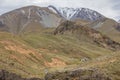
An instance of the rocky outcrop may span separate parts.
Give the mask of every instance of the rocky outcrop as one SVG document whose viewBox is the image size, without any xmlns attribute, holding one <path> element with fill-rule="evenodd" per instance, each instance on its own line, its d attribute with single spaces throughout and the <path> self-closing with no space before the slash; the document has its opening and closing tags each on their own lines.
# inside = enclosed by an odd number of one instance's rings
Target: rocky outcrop
<svg viewBox="0 0 120 80">
<path fill-rule="evenodd" d="M 17 75 L 13 73 L 10 73 L 4 70 L 0 70 L 0 80 L 113 80 L 106 75 L 107 74 L 102 73 L 98 70 L 96 69 L 92 69 L 86 70 L 78 69 L 80 70 L 69 71 L 61 72 L 47 73 L 44 78 L 44 79 L 35 78 L 31 78 L 27 79 L 28 78 L 22 78 L 22 77 Z"/>
<path fill-rule="evenodd" d="M 120 31 L 120 23 L 119 23 L 115 26 L 118 31 Z"/>
<path fill-rule="evenodd" d="M 85 36 L 81 38 L 87 37 L 87 39 L 93 40 L 91 41 L 99 45 L 100 46 L 111 49 L 112 50 L 119 50 L 120 48 L 120 43 L 114 41 L 108 37 L 100 33 L 100 32 L 93 29 L 89 27 L 76 24 L 75 22 L 70 21 L 66 21 L 62 23 L 61 23 L 56 29 L 54 32 L 55 35 L 60 34 L 68 34 L 66 33 L 70 34 L 68 33 L 74 34 L 75 37 L 76 35 L 79 40 L 82 34 L 83 35 Z"/>
<path fill-rule="evenodd" d="M 111 80 L 108 76 L 107 78 L 107 74 L 106 76 L 105 74 L 98 71 L 94 69 L 87 70 L 83 70 L 79 69 L 80 70 L 71 71 L 61 72 L 57 72 L 50 74 L 49 73 L 45 76 L 45 80 Z"/>
<path fill-rule="evenodd" d="M 36 78 L 32 78 L 26 79 L 28 78 L 22 78 L 22 77 L 17 75 L 13 73 L 7 72 L 9 71 L 1 70 L 0 71 L 0 80 L 41 80 L 43 79 Z"/>
</svg>

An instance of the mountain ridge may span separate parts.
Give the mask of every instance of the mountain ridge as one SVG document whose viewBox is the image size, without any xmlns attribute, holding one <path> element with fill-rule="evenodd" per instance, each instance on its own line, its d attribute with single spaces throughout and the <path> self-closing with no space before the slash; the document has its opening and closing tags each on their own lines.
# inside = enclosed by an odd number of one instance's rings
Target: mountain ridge
<svg viewBox="0 0 120 80">
<path fill-rule="evenodd" d="M 4 28 L 2 29 L 15 34 L 22 32 L 20 31 L 23 31 L 24 27 L 25 28 L 30 26 L 26 26 L 30 24 L 28 23 L 32 23 L 37 24 L 35 25 L 40 27 L 38 28 L 43 27 L 57 27 L 55 26 L 59 25 L 59 24 L 61 20 L 61 16 L 60 18 L 59 15 L 55 14 L 47 8 L 45 7 L 31 6 L 28 6 L 24 7 L 11 11 L 0 16 L 0 24 L 1 28 Z"/>
<path fill-rule="evenodd" d="M 88 8 L 76 8 L 62 7 L 55 7 L 51 5 L 47 7 L 49 8 L 54 12 L 58 14 L 64 18 L 68 20 L 82 19 L 85 20 L 92 21 L 99 20 L 105 18 L 104 16 L 96 11 L 92 10 Z"/>
</svg>

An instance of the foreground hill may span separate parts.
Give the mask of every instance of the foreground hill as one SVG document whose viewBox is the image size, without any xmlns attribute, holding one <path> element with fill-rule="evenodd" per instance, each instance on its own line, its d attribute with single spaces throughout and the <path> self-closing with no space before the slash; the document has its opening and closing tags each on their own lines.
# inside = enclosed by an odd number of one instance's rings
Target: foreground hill
<svg viewBox="0 0 120 80">
<path fill-rule="evenodd" d="M 88 80 L 102 80 L 100 79 L 105 80 L 110 80 L 112 79 L 108 77 L 108 76 L 101 72 L 97 70 L 91 69 L 85 70 L 80 69 L 72 71 L 61 72 L 47 73 L 43 79 L 37 78 L 22 78 L 22 77 L 17 75 L 13 73 L 10 73 L 6 71 L 2 70 L 0 72 L 1 75 L 0 80 L 54 80 L 56 79 L 59 80 L 57 79 L 62 80 L 67 80 L 65 79 L 70 80 L 79 80 L 77 79 L 83 80 L 87 79 Z"/>
<path fill-rule="evenodd" d="M 98 32 L 88 27 L 81 27 L 81 25 L 78 25 L 77 28 L 73 22 L 66 21 L 70 23 L 68 24 L 67 25 L 65 20 L 58 28 L 47 28 L 43 29 L 39 32 L 32 32 L 26 33 L 19 35 L 13 35 L 10 33 L 4 32 L 0 32 L 0 69 L 8 71 L 11 73 L 14 73 L 21 76 L 26 78 L 35 77 L 40 78 L 44 77 L 47 72 L 64 71 L 72 67 L 73 68 L 79 64 L 82 64 L 83 62 L 90 61 L 101 56 L 109 55 L 119 50 L 120 47 L 119 46 L 120 44 L 102 35 Z M 60 30 L 63 29 L 62 31 Z M 89 35 L 87 34 L 90 33 Z"/>
</svg>

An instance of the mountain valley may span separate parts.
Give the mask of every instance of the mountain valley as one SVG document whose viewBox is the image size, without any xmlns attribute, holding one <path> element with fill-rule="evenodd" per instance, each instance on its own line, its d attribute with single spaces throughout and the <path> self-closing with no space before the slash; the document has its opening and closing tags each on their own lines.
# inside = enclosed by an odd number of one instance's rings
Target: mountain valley
<svg viewBox="0 0 120 80">
<path fill-rule="evenodd" d="M 24 7 L 5 13 L 0 16 L 0 80 L 120 80 L 120 58 L 119 60 L 120 54 L 120 24 L 114 20 L 106 17 L 96 11 L 86 8 L 58 8 L 51 5 L 47 7 L 31 6 Z"/>
</svg>

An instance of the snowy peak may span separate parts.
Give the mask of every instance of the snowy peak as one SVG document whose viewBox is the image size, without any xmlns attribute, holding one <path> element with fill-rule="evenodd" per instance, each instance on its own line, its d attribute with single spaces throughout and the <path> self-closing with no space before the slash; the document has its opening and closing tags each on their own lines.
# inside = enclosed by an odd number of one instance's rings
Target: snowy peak
<svg viewBox="0 0 120 80">
<path fill-rule="evenodd" d="M 70 8 L 64 7 L 66 8 L 58 8 L 58 10 L 64 18 L 68 19 L 69 20 L 77 13 L 79 9 Z"/>
<path fill-rule="evenodd" d="M 64 8 L 60 7 L 59 8 L 57 7 L 51 6 L 47 7 L 52 10 L 54 12 L 58 14 L 64 18 L 68 20 L 72 20 L 79 19 L 93 21 L 105 18 L 104 16 L 97 12 L 93 10 L 86 8 L 74 8 L 62 7 Z"/>
</svg>

